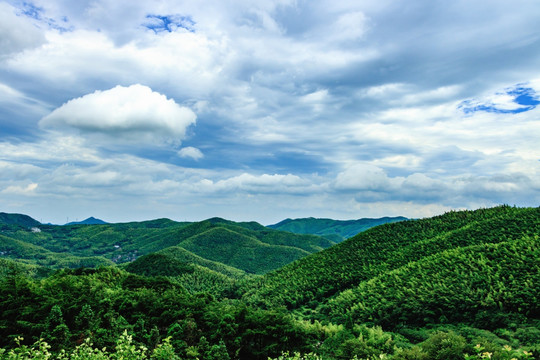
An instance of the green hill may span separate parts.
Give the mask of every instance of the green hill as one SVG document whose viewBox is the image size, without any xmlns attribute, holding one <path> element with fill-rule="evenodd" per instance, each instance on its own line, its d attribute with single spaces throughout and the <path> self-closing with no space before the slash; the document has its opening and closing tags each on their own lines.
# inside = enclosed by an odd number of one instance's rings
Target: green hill
<svg viewBox="0 0 540 360">
<path fill-rule="evenodd" d="M 280 267 L 309 254 L 307 251 L 297 248 L 279 245 L 272 245 L 265 243 L 254 237 L 248 236 L 223 227 L 218 226 L 191 237 L 179 243 L 179 246 L 184 248 L 204 258 L 232 266 L 250 273 L 261 274 Z"/>
<path fill-rule="evenodd" d="M 540 263 L 540 241 L 537 237 L 526 237 L 497 243 L 475 245 L 448 250 L 384 273 L 361 283 L 357 287 L 343 292 L 325 304 L 325 311 L 334 322 L 371 323 L 381 325 L 387 329 L 395 329 L 398 325 L 423 326 L 441 321 L 449 323 L 468 323 L 481 328 L 494 329 L 506 326 L 525 316 L 539 318 L 540 314 Z"/>
<path fill-rule="evenodd" d="M 345 290 L 356 287 L 363 282 L 429 256 L 433 256 L 448 250 L 475 245 L 495 243 L 519 239 L 525 236 L 535 237 L 540 231 L 540 208 L 516 208 L 502 206 L 494 208 L 471 211 L 450 212 L 443 215 L 427 219 L 399 222 L 378 226 L 361 233 L 350 239 L 322 252 L 303 258 L 246 285 L 245 301 L 270 307 L 284 305 L 291 309 L 307 306 L 313 309 L 323 302 Z"/>
<path fill-rule="evenodd" d="M 40 225 L 39 230 L 21 227 L 15 224 L 5 225 L 1 232 L 17 243 L 17 251 L 11 251 L 10 257 L 23 259 L 30 263 L 34 258 L 36 264 L 47 265 L 57 268 L 67 261 L 72 267 L 79 263 L 91 266 L 116 263 L 120 264 L 130 262 L 144 255 L 151 254 L 167 248 L 179 246 L 183 247 L 201 258 L 222 263 L 253 274 L 261 274 L 279 267 L 309 254 L 334 245 L 333 242 L 318 236 L 294 234 L 267 228 L 255 222 L 238 223 L 218 218 L 213 218 L 205 221 L 193 223 L 181 223 L 166 219 L 160 219 L 142 222 L 91 225 L 77 224 L 63 226 L 47 225 Z M 32 255 L 23 255 L 34 248 Z M 199 261 L 191 260 L 202 266 L 206 266 Z"/>
<path fill-rule="evenodd" d="M 38 265 L 56 269 L 61 268 L 88 267 L 94 267 L 114 264 L 113 262 L 105 258 L 98 256 L 79 256 L 66 253 L 56 253 L 48 250 L 40 246 L 35 245 L 23 241 L 0 235 L 0 257 L 13 260 L 24 263 Z"/>
<path fill-rule="evenodd" d="M 328 244 L 316 236 L 298 235 L 266 228 L 256 223 L 236 223 L 217 218 L 197 223 L 182 224 L 163 219 L 148 223 L 93 225 L 53 228 L 44 227 L 41 233 L 10 224 L 0 239 L 4 255 L 18 257 L 17 261 L 0 257 L 0 347 L 14 348 L 13 340 L 20 334 L 27 339 L 17 352 L 41 338 L 51 344 L 51 351 L 90 351 L 96 354 L 105 347 L 119 352 L 113 358 L 120 358 L 122 349 L 138 350 L 140 346 L 161 352 L 160 358 L 209 359 L 319 359 L 338 360 L 361 359 L 417 360 L 438 359 L 537 359 L 540 354 L 540 208 L 499 207 L 473 211 L 454 211 L 431 218 L 390 223 L 371 228 L 341 243 L 308 255 L 309 251 L 294 245 L 312 249 Z M 98 249 L 108 256 L 126 251 L 137 256 L 135 260 L 107 267 L 59 270 L 45 277 L 35 276 L 40 268 L 35 262 L 73 256 L 70 251 L 56 252 L 46 247 L 73 246 L 78 243 L 91 244 L 80 253 Z M 134 346 L 118 345 L 126 329 Z M 80 341 L 89 336 L 97 349 L 91 351 Z M 277 270 L 270 270 L 280 262 L 293 261 Z"/>
<path fill-rule="evenodd" d="M 40 226 L 41 224 L 40 222 L 34 219 L 29 216 L 21 214 L 12 214 L 8 213 L 0 212 L 0 225 L 16 225 L 28 228 L 33 227 Z"/>
<path fill-rule="evenodd" d="M 279 230 L 302 234 L 311 234 L 324 237 L 336 242 L 340 242 L 372 227 L 384 224 L 389 223 L 407 220 L 407 218 L 403 217 L 364 218 L 356 220 L 337 220 L 322 218 L 311 218 L 287 219 L 273 225 L 269 225 L 268 227 Z"/>
<path fill-rule="evenodd" d="M 150 276 L 166 276 L 172 278 L 178 283 L 191 293 L 204 292 L 209 292 L 216 296 L 220 297 L 231 292 L 237 280 L 247 276 L 245 272 L 230 266 L 220 263 L 208 260 L 196 255 L 181 247 L 169 247 L 158 252 L 145 255 L 126 265 L 125 269 L 129 272 L 141 275 Z"/>
<path fill-rule="evenodd" d="M 228 277 L 235 278 L 240 278 L 245 276 L 245 272 L 236 268 L 226 265 L 222 263 L 209 260 L 199 256 L 179 246 L 170 247 L 157 252 L 157 254 L 161 254 L 172 257 L 177 260 L 201 266 L 222 274 Z"/>
</svg>

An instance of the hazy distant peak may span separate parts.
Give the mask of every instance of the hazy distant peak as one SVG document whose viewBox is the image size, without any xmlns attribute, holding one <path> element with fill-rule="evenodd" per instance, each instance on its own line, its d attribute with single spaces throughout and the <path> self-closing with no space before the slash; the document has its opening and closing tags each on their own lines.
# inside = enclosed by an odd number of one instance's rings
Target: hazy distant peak
<svg viewBox="0 0 540 360">
<path fill-rule="evenodd" d="M 64 225 L 77 225 L 81 224 L 88 225 L 99 225 L 106 224 L 108 223 L 100 219 L 95 218 L 95 217 L 92 216 L 82 221 L 76 222 L 70 222 Z"/>
</svg>

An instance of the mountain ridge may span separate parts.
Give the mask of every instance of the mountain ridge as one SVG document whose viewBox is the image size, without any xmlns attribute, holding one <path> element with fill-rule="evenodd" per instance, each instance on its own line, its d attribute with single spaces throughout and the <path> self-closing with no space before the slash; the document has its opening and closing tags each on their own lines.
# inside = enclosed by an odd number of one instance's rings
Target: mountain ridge
<svg viewBox="0 0 540 360">
<path fill-rule="evenodd" d="M 301 234 L 311 234 L 325 237 L 336 242 L 340 242 L 372 227 L 388 223 L 408 220 L 408 218 L 401 216 L 396 217 L 364 218 L 353 220 L 336 220 L 328 218 L 317 218 L 313 217 L 292 219 L 288 218 L 277 223 L 267 226 L 271 228 Z"/>
</svg>

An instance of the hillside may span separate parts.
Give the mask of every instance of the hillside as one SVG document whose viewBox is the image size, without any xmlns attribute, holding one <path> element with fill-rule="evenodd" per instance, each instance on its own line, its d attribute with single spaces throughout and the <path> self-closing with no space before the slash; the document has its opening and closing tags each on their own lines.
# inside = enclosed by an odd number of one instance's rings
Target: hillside
<svg viewBox="0 0 540 360">
<path fill-rule="evenodd" d="M 122 357 L 121 349 L 140 349 L 140 345 L 162 356 L 133 356 L 128 358 L 275 360 L 309 359 L 314 360 L 386 359 L 390 360 L 537 359 L 540 354 L 540 208 L 498 207 L 473 211 L 454 211 L 431 218 L 390 223 L 371 228 L 337 245 L 308 255 L 306 250 L 292 246 L 274 244 L 289 241 L 313 248 L 324 243 L 318 237 L 288 238 L 293 234 L 265 228 L 256 223 L 235 223 L 217 218 L 197 223 L 179 224 L 169 220 L 119 225 L 76 225 L 62 230 L 80 236 L 94 234 L 101 242 L 117 233 L 114 243 L 124 248 L 139 245 L 136 261 L 94 269 L 64 269 L 35 280 L 41 268 L 31 258 L 56 256 L 51 250 L 3 235 L 1 245 L 20 247 L 19 262 L 0 258 L 0 347 L 14 347 L 12 340 L 17 334 L 30 338 L 16 351 L 26 351 L 24 347 L 41 338 L 52 345 L 51 351 L 65 350 L 96 355 L 73 358 L 101 359 Z M 291 263 L 262 275 L 267 266 L 288 257 Z M 45 235 L 18 227 L 12 232 L 21 236 Z M 100 353 L 104 347 L 118 352 L 110 357 Z M 88 336 L 96 348 L 80 342 Z M 56 238 L 55 247 L 66 240 Z"/>
<path fill-rule="evenodd" d="M 429 256 L 433 256 L 448 250 L 475 245 L 494 243 L 519 239 L 525 236 L 533 237 L 540 233 L 540 208 L 513 208 L 506 206 L 496 208 L 454 212 L 427 219 L 391 223 L 372 228 L 323 252 L 309 256 L 268 274 L 263 279 L 247 284 L 244 299 L 250 303 L 261 304 L 270 307 L 284 305 L 291 309 L 295 309 L 306 306 L 314 308 L 324 301 L 363 282 Z"/>
<path fill-rule="evenodd" d="M 286 219 L 276 224 L 268 225 L 268 227 L 279 230 L 292 232 L 299 234 L 311 234 L 321 236 L 329 239 L 335 242 L 340 242 L 372 227 L 388 223 L 397 222 L 407 220 L 407 218 L 403 217 L 364 218 L 356 220 L 337 220 L 322 218 L 312 218 Z"/>
<path fill-rule="evenodd" d="M 166 276 L 174 279 L 175 282 L 182 285 L 185 289 L 192 293 L 202 292 L 204 291 L 209 292 L 215 296 L 221 297 L 232 291 L 235 285 L 237 280 L 248 276 L 245 272 L 218 262 L 208 260 L 194 254 L 183 248 L 177 246 L 167 248 L 157 252 L 142 256 L 136 260 L 127 264 L 124 268 L 129 272 L 146 276 Z"/>
<path fill-rule="evenodd" d="M 27 215 L 21 214 L 12 214 L 8 213 L 0 212 L 0 225 L 16 225 L 27 228 L 35 227 L 41 225 L 41 223 Z"/>
<path fill-rule="evenodd" d="M 271 245 L 263 242 L 254 237 L 248 236 L 223 227 L 218 226 L 210 229 L 204 232 L 193 236 L 179 243 L 178 246 L 182 247 L 204 258 L 222 263 L 246 271 L 250 273 L 261 274 L 280 267 L 309 254 L 309 252 L 301 249 L 288 246 L 276 245 Z"/>
<path fill-rule="evenodd" d="M 43 247 L 5 236 L 0 235 L 0 258 L 16 260 L 23 263 L 36 265 L 53 268 L 96 267 L 101 266 L 114 265 L 113 261 L 100 256 L 80 256 L 69 254 L 56 253 Z"/>
<path fill-rule="evenodd" d="M 540 241 L 537 236 L 533 238 L 526 236 L 519 239 L 457 248 L 424 258 L 360 283 L 357 287 L 343 292 L 325 304 L 323 311 L 328 313 L 331 320 L 338 323 L 353 322 L 380 324 L 388 329 L 395 328 L 397 324 L 406 324 L 410 326 L 422 326 L 439 322 L 440 318 L 449 323 L 467 323 L 484 328 L 493 329 L 508 326 L 510 322 L 519 319 L 519 315 L 536 317 L 540 316 L 540 269 Z"/>
<path fill-rule="evenodd" d="M 9 237 L 11 246 L 2 256 L 8 256 L 13 259 L 24 259 L 25 261 L 56 268 L 62 267 L 93 266 L 116 263 L 120 264 L 132 261 L 144 255 L 154 253 L 167 248 L 179 246 L 204 259 L 222 263 L 253 274 L 261 274 L 275 269 L 309 254 L 333 246 L 333 242 L 318 236 L 294 234 L 267 228 L 255 222 L 238 223 L 218 218 L 213 218 L 208 220 L 194 223 L 181 223 L 166 219 L 130 223 L 85 225 L 79 224 L 61 226 L 49 225 L 40 225 L 34 229 L 21 227 L 17 225 L 3 225 L 2 234 Z M 8 216 L 14 221 L 25 217 Z"/>
</svg>

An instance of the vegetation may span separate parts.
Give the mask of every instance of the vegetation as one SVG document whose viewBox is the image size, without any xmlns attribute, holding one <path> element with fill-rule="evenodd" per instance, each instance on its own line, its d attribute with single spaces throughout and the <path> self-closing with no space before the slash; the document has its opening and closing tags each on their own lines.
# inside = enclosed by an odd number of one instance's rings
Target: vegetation
<svg viewBox="0 0 540 360">
<path fill-rule="evenodd" d="M 274 229 L 291 232 L 299 234 L 312 234 L 327 238 L 335 242 L 340 242 L 372 227 L 388 223 L 408 220 L 404 217 L 386 217 L 373 219 L 369 218 L 365 218 L 356 220 L 337 220 L 321 218 L 311 218 L 291 219 L 287 219 L 273 225 L 268 226 Z"/>
<path fill-rule="evenodd" d="M 0 225 L 0 256 L 56 268 L 95 267 L 105 265 L 128 263 L 144 255 L 153 253 L 171 247 L 182 247 L 191 253 L 207 260 L 216 261 L 250 273 L 261 274 L 278 268 L 290 262 L 312 253 L 334 245 L 332 241 L 313 235 L 299 235 L 267 228 L 257 223 L 237 223 L 217 218 L 195 223 L 180 223 L 165 219 L 131 223 L 91 225 L 68 225 L 64 226 L 44 225 L 26 227 L 18 224 L 29 223 L 22 214 L 4 217 L 12 219 L 10 223 Z M 204 266 L 199 260 L 199 265 Z"/>
<path fill-rule="evenodd" d="M 310 312 L 322 303 L 348 289 L 356 287 L 361 283 L 377 277 L 429 256 L 435 256 L 449 250 L 473 245 L 495 243 L 520 239 L 525 236 L 533 237 L 540 233 L 540 208 L 516 208 L 502 206 L 496 208 L 454 212 L 427 219 L 406 221 L 377 226 L 322 252 L 308 256 L 268 274 L 263 278 L 247 282 L 243 291 L 245 301 L 270 308 L 276 306 L 285 306 L 290 309 L 310 308 Z"/>
<path fill-rule="evenodd" d="M 314 236 L 283 239 L 288 233 L 265 228 L 256 223 L 235 223 L 216 218 L 198 223 L 184 224 L 162 219 L 146 223 L 67 226 L 35 233 L 17 224 L 5 224 L 0 240 L 6 254 L 0 258 L 0 359 L 273 359 L 278 360 L 397 359 L 539 359 L 540 352 L 540 208 L 520 208 L 501 206 L 496 208 L 453 212 L 427 219 L 402 221 L 374 227 L 330 248 L 309 254 L 328 241 Z M 100 257 L 110 262 L 96 268 L 52 269 L 71 257 L 84 257 L 94 246 L 80 250 L 70 235 L 79 236 L 79 241 L 95 240 L 98 250 L 114 243 L 132 252 L 138 244 L 136 260 L 112 262 L 110 254 L 104 251 Z M 291 263 L 266 273 L 278 261 Z M 68 246 L 62 253 L 50 249 L 55 247 Z"/>
</svg>

